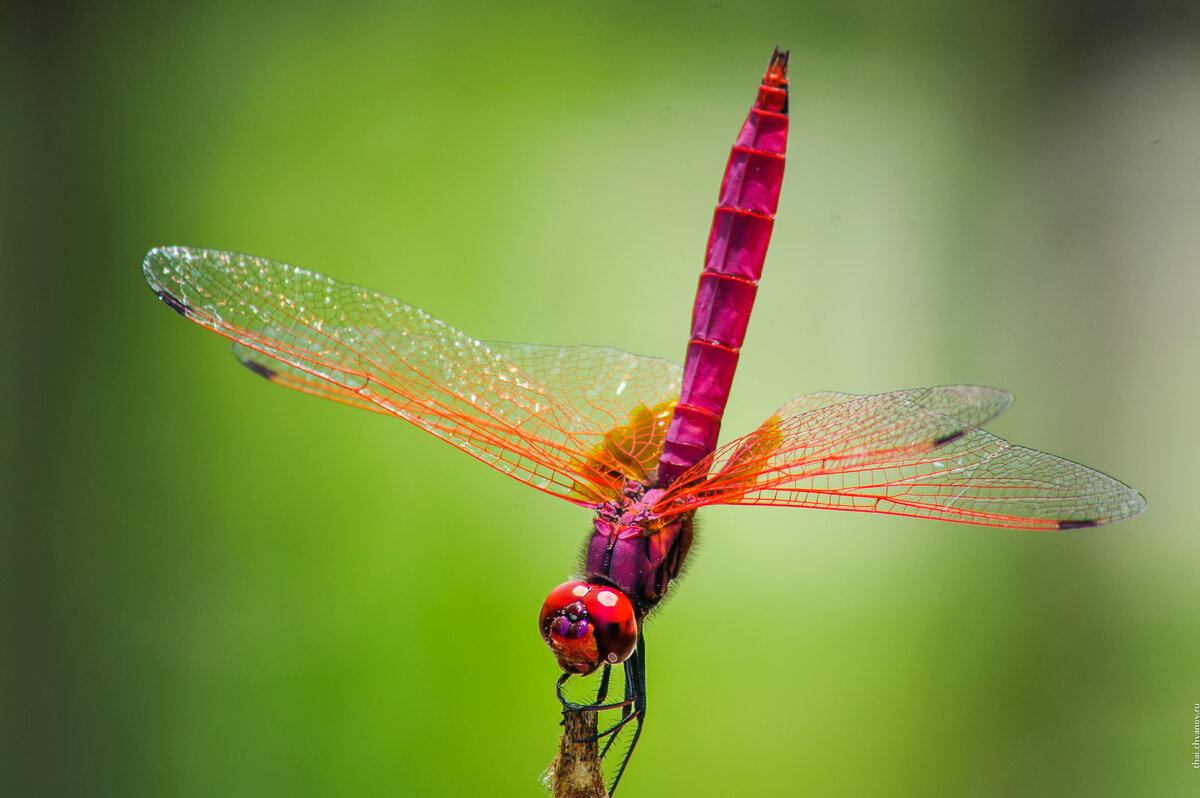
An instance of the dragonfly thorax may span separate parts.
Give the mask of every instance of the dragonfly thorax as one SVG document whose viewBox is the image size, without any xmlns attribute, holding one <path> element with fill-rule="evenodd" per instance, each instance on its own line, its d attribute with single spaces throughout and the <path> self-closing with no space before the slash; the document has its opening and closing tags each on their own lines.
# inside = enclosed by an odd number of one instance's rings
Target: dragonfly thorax
<svg viewBox="0 0 1200 798">
<path fill-rule="evenodd" d="M 628 479 L 621 501 L 610 501 L 600 506 L 593 521 L 593 532 L 586 551 L 587 574 L 609 580 L 623 591 L 635 604 L 639 621 L 663 598 L 669 584 L 679 573 L 692 541 L 692 512 L 662 517 L 655 509 L 665 492 Z"/>
</svg>

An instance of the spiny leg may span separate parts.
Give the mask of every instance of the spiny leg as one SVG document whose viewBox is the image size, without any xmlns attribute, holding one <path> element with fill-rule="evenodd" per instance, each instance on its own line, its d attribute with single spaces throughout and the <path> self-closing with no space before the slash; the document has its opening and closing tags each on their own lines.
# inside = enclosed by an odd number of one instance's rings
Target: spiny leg
<svg viewBox="0 0 1200 798">
<path fill-rule="evenodd" d="M 599 736 L 612 735 L 606 744 L 601 758 L 607 753 L 616 737 L 615 732 L 632 720 L 636 720 L 632 738 L 609 789 L 610 796 L 614 794 L 636 746 L 641 733 L 645 717 L 647 704 L 645 670 L 645 654 L 644 635 L 639 635 L 635 652 L 625 663 L 625 699 L 622 719 Z"/>
<path fill-rule="evenodd" d="M 590 738 L 578 740 L 572 742 L 593 742 L 605 737 L 609 737 L 598 757 L 603 758 L 611 748 L 621 730 L 633 720 L 635 724 L 629 745 L 625 752 L 609 790 L 610 795 L 614 792 L 623 775 L 640 736 L 646 711 L 645 646 L 643 636 L 639 635 L 635 651 L 624 663 L 624 697 L 620 702 L 605 703 L 611 675 L 611 666 L 605 665 L 596 693 L 595 700 L 589 703 L 579 703 L 568 700 L 563 694 L 563 687 L 572 674 L 563 674 L 557 682 L 556 693 L 563 707 L 564 716 L 569 712 L 579 712 L 587 710 L 600 711 L 620 708 L 623 716 L 610 727 Z"/>
<path fill-rule="evenodd" d="M 564 685 L 573 674 L 569 673 L 562 674 L 558 680 L 556 687 L 556 694 L 565 711 L 595 710 L 599 711 L 618 707 L 624 705 L 625 701 L 605 706 L 603 702 L 607 696 L 611 673 L 611 666 L 605 664 L 595 698 L 592 702 L 580 703 L 571 701 L 564 696 L 562 690 Z"/>
</svg>

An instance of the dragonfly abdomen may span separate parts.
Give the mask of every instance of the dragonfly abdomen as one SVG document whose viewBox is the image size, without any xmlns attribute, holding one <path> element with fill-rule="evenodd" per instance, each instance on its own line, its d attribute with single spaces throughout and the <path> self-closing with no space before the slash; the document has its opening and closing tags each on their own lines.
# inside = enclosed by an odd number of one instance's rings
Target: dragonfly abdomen
<svg viewBox="0 0 1200 798">
<path fill-rule="evenodd" d="M 776 50 L 748 117 L 732 149 L 721 186 L 694 307 L 680 399 L 674 410 L 659 465 L 658 485 L 665 488 L 715 449 L 721 421 L 756 293 L 772 229 L 783 175 L 788 123 L 787 54 Z"/>
</svg>

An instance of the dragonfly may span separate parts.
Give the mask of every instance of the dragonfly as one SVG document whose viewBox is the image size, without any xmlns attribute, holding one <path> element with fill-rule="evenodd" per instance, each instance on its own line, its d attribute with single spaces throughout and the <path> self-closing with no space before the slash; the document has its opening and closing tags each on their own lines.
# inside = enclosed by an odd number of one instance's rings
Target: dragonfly
<svg viewBox="0 0 1200 798">
<path fill-rule="evenodd" d="M 144 260 L 144 277 L 161 300 L 184 317 L 233 341 L 234 354 L 250 371 L 278 385 L 409 421 L 511 478 L 595 513 L 579 576 L 552 589 L 539 613 L 539 631 L 562 669 L 555 690 L 565 712 L 617 709 L 620 716 L 602 733 L 605 755 L 618 735 L 631 738 L 609 788 L 618 785 L 642 731 L 647 709 L 644 623 L 678 578 L 691 548 L 695 513 L 707 505 L 763 505 L 856 511 L 1028 530 L 1089 528 L 1133 517 L 1146 506 L 1140 493 L 1114 478 L 1066 459 L 1006 442 L 981 428 L 1012 402 L 1007 391 L 979 385 L 949 385 L 864 396 L 822 391 L 787 401 L 755 429 L 720 445 L 718 436 L 764 263 L 782 185 L 788 126 L 788 52 L 775 49 L 726 165 L 700 276 L 683 365 L 607 347 L 548 345 L 479 340 L 404 302 L 291 265 L 242 254 L 176 246 L 153 249 Z M 569 678 L 601 672 L 593 701 L 577 704 L 563 694 Z M 623 668 L 622 694 L 608 703 L 609 676 Z"/>
</svg>

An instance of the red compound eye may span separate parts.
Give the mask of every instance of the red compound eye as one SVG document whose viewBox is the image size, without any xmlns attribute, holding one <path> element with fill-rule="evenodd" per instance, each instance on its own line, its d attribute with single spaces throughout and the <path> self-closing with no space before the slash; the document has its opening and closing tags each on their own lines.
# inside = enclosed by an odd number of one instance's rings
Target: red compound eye
<svg viewBox="0 0 1200 798">
<path fill-rule="evenodd" d="M 628 598 L 616 588 L 579 581 L 568 581 L 552 590 L 542 607 L 539 620 L 542 636 L 555 655 L 564 672 L 587 675 L 603 664 L 621 663 L 633 653 L 637 640 L 637 625 L 633 608 Z"/>
</svg>

